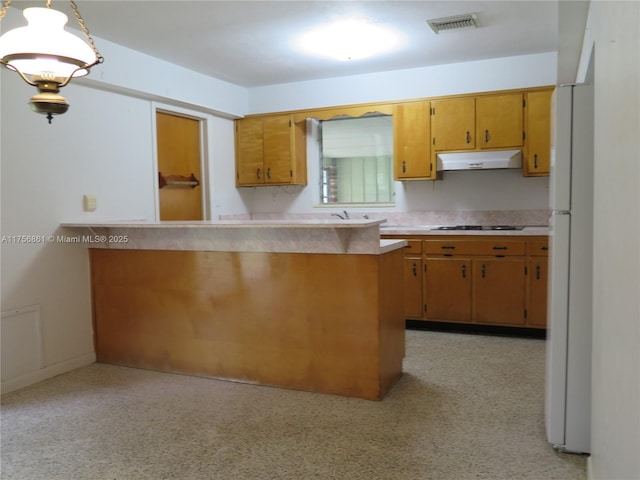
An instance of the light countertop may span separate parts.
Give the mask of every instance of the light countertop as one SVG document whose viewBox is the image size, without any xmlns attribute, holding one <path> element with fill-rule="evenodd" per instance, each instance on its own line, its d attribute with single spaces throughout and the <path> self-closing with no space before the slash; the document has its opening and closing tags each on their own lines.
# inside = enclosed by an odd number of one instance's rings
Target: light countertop
<svg viewBox="0 0 640 480">
<path fill-rule="evenodd" d="M 120 228 L 167 229 L 207 229 L 218 228 L 222 229 L 251 228 L 365 228 L 383 224 L 385 220 L 354 219 L 340 220 L 332 220 L 253 220 L 201 221 L 161 221 L 157 222 L 141 220 L 122 220 L 87 222 L 65 222 L 60 225 L 64 227 Z"/>
<path fill-rule="evenodd" d="M 545 226 L 528 226 L 520 230 L 435 230 L 439 225 L 408 226 L 410 225 L 388 225 L 382 224 L 380 228 L 381 235 L 419 235 L 440 236 L 444 235 L 451 236 L 549 236 L 549 228 Z"/>
<path fill-rule="evenodd" d="M 374 254 L 379 255 L 401 248 L 407 243 L 402 240 L 380 240 L 380 226 L 386 220 L 355 219 L 337 220 L 259 220 L 205 221 L 172 221 L 152 222 L 139 220 L 80 222 L 63 222 L 60 227 L 75 233 L 74 242 L 94 248 L 169 250 L 185 250 L 282 253 Z"/>
</svg>

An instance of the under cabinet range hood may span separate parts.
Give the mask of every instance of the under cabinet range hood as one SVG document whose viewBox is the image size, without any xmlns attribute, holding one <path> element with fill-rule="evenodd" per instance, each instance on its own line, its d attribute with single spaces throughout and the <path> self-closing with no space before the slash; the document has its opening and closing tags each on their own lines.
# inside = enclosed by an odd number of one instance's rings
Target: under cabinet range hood
<svg viewBox="0 0 640 480">
<path fill-rule="evenodd" d="M 503 169 L 517 169 L 522 167 L 522 150 L 496 150 L 494 151 L 481 151 L 450 153 L 438 153 L 436 157 L 437 159 L 437 171 L 472 170 Z"/>
</svg>

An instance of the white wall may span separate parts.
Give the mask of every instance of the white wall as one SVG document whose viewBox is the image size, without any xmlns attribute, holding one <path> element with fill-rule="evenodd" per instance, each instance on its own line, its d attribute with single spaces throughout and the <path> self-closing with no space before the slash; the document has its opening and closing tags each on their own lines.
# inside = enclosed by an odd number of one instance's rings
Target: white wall
<svg viewBox="0 0 640 480">
<path fill-rule="evenodd" d="M 153 219 L 155 215 L 155 195 L 153 119 L 155 101 L 185 111 L 192 107 L 195 114 L 205 119 L 208 126 L 208 170 L 212 171 L 210 207 L 223 213 L 246 213 L 246 208 L 234 187 L 234 180 L 233 117 L 246 112 L 248 101 L 246 89 L 218 81 L 96 38 L 96 42 L 106 59 L 105 65 L 95 68 L 88 80 L 73 82 L 61 91 L 72 105 L 66 114 L 55 117 L 50 126 L 45 117 L 31 112 L 27 102 L 36 91 L 3 67 L 0 73 L 1 234 L 5 240 L 1 245 L 1 311 L 10 315 L 26 307 L 38 306 L 42 342 L 30 338 L 29 345 L 41 345 L 41 366 L 31 371 L 3 367 L 3 371 L 21 371 L 20 377 L 3 378 L 2 391 L 6 392 L 94 361 L 88 253 L 81 245 L 43 241 L 38 237 L 36 243 L 11 243 L 11 238 L 18 235 L 45 237 L 72 234 L 58 227 L 63 221 L 142 218 Z M 23 24 L 20 12 L 11 7 L 2 23 L 3 30 Z M 82 211 L 82 194 L 94 194 L 97 198 L 97 210 L 91 213 Z M 21 360 L 3 356 L 3 364 Z M 3 336 L 3 344 L 13 340 Z M 14 324 L 19 316 L 10 316 Z"/>
<path fill-rule="evenodd" d="M 16 76 L 4 71 L 2 75 L 1 192 L 2 228 L 2 311 L 40 304 L 43 342 L 42 372 L 31 372 L 27 379 L 13 379 L 18 385 L 34 376 L 55 374 L 83 362 L 93 362 L 93 347 L 88 269 L 86 251 L 79 246 L 50 243 L 9 243 L 5 236 L 24 235 L 41 235 L 45 237 L 64 233 L 57 227 L 64 219 L 89 218 L 81 209 L 83 193 L 96 193 L 99 203 L 96 217 L 147 218 L 153 215 L 152 179 L 143 174 L 150 165 L 149 119 L 150 115 L 148 103 L 72 86 L 66 92 L 72 105 L 67 115 L 55 119 L 53 125 L 48 125 L 45 117 L 32 113 L 26 103 L 33 91 Z M 87 101 L 90 95 L 94 101 Z"/>
<path fill-rule="evenodd" d="M 201 111 L 228 118 L 236 118 L 245 114 L 248 107 L 248 97 L 246 89 L 187 69 L 124 47 L 102 39 L 95 39 L 100 52 L 106 59 L 104 63 L 93 68 L 90 76 L 73 81 L 79 84 L 147 99 L 169 100 L 175 105 Z"/>
<path fill-rule="evenodd" d="M 592 434 L 590 477 L 599 480 L 636 480 L 640 478 L 640 155 L 640 58 L 638 51 L 640 39 L 640 3 L 633 1 L 602 2 L 591 1 L 589 41 L 595 46 L 595 188 L 594 217 L 595 225 L 594 248 L 594 296 Z"/>
<path fill-rule="evenodd" d="M 252 88 L 249 93 L 249 110 L 253 113 L 257 113 L 314 108 L 326 106 L 368 103 L 489 91 L 552 85 L 556 84 L 557 57 L 556 53 L 539 54 L 418 68 L 378 73 L 292 83 Z"/>
<path fill-rule="evenodd" d="M 548 177 L 532 178 L 525 178 L 519 170 L 511 170 L 489 171 L 482 171 L 444 172 L 443 180 L 428 181 L 395 182 L 396 190 L 396 204 L 392 207 L 347 207 L 357 216 L 357 211 L 368 212 L 421 212 L 427 210 L 452 210 L 475 211 L 508 210 L 548 210 Z M 272 213 L 276 212 L 295 214 L 309 213 L 316 214 L 326 212 L 327 216 L 336 211 L 342 211 L 343 207 L 318 206 L 319 200 L 319 173 L 310 155 L 308 176 L 309 182 L 308 187 L 272 187 L 244 188 L 240 190 L 240 194 L 248 210 L 253 213 Z"/>
<path fill-rule="evenodd" d="M 327 106 L 410 99 L 479 92 L 555 85 L 557 72 L 557 55 L 553 53 L 540 54 L 403 70 L 399 71 L 353 76 L 253 88 L 249 93 L 249 108 L 251 113 L 258 113 L 313 108 Z M 480 172 L 446 172 L 442 181 L 396 182 L 396 206 L 373 209 L 367 206 L 366 211 L 399 212 L 434 210 L 543 210 L 548 208 L 548 177 L 524 178 L 519 171 L 484 171 Z M 290 213 L 317 213 L 319 200 L 319 168 L 312 146 L 308 153 L 308 187 L 273 187 L 245 188 L 239 191 L 249 211 L 257 213 L 285 212 Z"/>
</svg>

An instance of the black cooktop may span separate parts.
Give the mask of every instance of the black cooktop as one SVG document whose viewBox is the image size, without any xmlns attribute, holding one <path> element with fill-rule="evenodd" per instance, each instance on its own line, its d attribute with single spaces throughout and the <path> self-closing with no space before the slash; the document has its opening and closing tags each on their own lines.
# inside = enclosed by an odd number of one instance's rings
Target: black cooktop
<svg viewBox="0 0 640 480">
<path fill-rule="evenodd" d="M 488 226 L 478 225 L 454 225 L 452 226 L 442 226 L 433 228 L 433 230 L 492 230 L 496 231 L 505 230 L 522 230 L 525 226 L 507 225 L 492 225 Z"/>
</svg>

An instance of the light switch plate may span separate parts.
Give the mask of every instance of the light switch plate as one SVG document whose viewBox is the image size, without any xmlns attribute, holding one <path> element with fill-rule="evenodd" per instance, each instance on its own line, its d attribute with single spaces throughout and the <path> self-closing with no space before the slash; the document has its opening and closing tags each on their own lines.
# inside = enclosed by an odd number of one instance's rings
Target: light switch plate
<svg viewBox="0 0 640 480">
<path fill-rule="evenodd" d="M 84 195 L 83 198 L 83 207 L 84 211 L 91 212 L 96 210 L 97 206 L 97 200 L 95 195 Z"/>
</svg>

